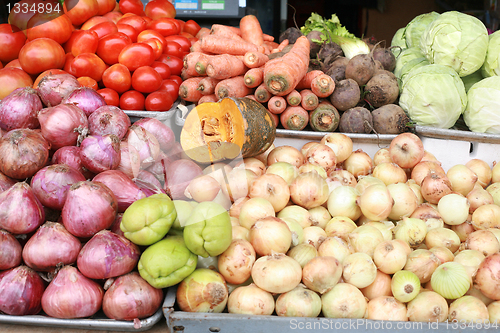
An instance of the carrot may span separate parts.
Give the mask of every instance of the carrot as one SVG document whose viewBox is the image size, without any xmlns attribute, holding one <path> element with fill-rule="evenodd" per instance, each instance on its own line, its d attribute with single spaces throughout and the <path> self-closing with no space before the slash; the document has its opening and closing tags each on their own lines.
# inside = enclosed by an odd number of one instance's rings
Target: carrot
<svg viewBox="0 0 500 333">
<path fill-rule="evenodd" d="M 262 29 L 260 23 L 255 15 L 246 15 L 241 18 L 239 25 L 241 33 L 241 37 L 246 41 L 256 45 L 262 45 L 264 42 Z"/>
<path fill-rule="evenodd" d="M 295 106 L 300 105 L 302 97 L 300 93 L 296 90 L 292 90 L 286 97 L 286 100 L 289 106 Z"/>
<path fill-rule="evenodd" d="M 210 94 L 208 95 L 204 95 L 198 100 L 197 104 L 200 104 L 210 102 L 216 102 L 218 101 L 218 97 L 214 94 Z"/>
<path fill-rule="evenodd" d="M 245 74 L 248 69 L 241 59 L 236 56 L 228 54 L 221 54 L 210 57 L 206 69 L 206 75 L 213 78 L 220 79 L 220 80 L 229 78 Z"/>
<path fill-rule="evenodd" d="M 332 77 L 328 75 L 323 73 L 324 74 L 320 74 L 314 78 L 311 84 L 311 89 L 315 95 L 316 95 L 320 98 L 325 98 L 331 95 L 333 92 L 335 88 L 335 82 Z"/>
<path fill-rule="evenodd" d="M 215 91 L 215 95 L 220 99 L 227 97 L 243 97 L 251 93 L 252 89 L 245 86 L 244 82 L 244 78 L 241 74 L 241 76 L 237 76 L 220 81 L 216 86 Z"/>
<path fill-rule="evenodd" d="M 205 27 L 201 27 L 201 28 L 197 33 L 195 36 L 195 38 L 200 39 L 204 36 L 210 33 L 210 29 L 209 29 Z"/>
<path fill-rule="evenodd" d="M 199 40 L 195 42 L 191 45 L 190 50 L 190 52 L 202 52 L 201 45 L 201 41 Z"/>
<path fill-rule="evenodd" d="M 283 113 L 280 114 L 280 122 L 282 126 L 286 129 L 291 130 L 300 130 L 304 129 L 307 125 L 309 121 L 309 113 L 305 109 L 300 106 L 288 106 Z"/>
<path fill-rule="evenodd" d="M 204 52 L 208 52 L 216 54 L 223 54 L 225 53 L 235 55 L 243 55 L 247 52 L 252 51 L 264 52 L 264 47 L 255 45 L 251 43 L 241 40 L 237 40 L 225 37 L 221 37 L 214 35 L 207 35 L 201 39 L 201 48 Z"/>
<path fill-rule="evenodd" d="M 305 110 L 310 111 L 314 110 L 318 105 L 319 103 L 318 95 L 317 97 L 310 89 L 304 89 L 300 91 L 301 97 L 301 105 Z"/>
<path fill-rule="evenodd" d="M 254 95 L 252 94 L 248 94 L 250 95 L 246 95 L 245 98 L 249 98 L 253 100 L 258 102 Z"/>
<path fill-rule="evenodd" d="M 289 41 L 290 40 L 286 39 L 284 40 L 279 44 L 278 44 L 277 48 L 278 52 L 284 51 L 283 50 L 287 45 L 289 45 Z"/>
<path fill-rule="evenodd" d="M 265 42 L 272 42 L 274 41 L 274 37 L 270 35 L 266 34 L 263 34 L 264 43 Z"/>
<path fill-rule="evenodd" d="M 281 114 L 286 108 L 288 106 L 285 98 L 280 96 L 272 96 L 269 100 L 267 105 L 268 109 L 271 113 L 277 114 Z"/>
<path fill-rule="evenodd" d="M 184 100 L 190 102 L 196 102 L 203 96 L 199 90 L 197 89 L 198 87 L 199 82 L 204 78 L 202 77 L 193 77 L 187 79 L 183 81 L 179 87 L 179 97 Z"/>
<path fill-rule="evenodd" d="M 204 77 L 203 79 L 199 81 L 197 90 L 198 89 L 202 95 L 207 95 L 214 94 L 215 92 L 215 87 L 220 81 L 221 80 L 209 77 Z"/>
<path fill-rule="evenodd" d="M 297 85 L 296 88 L 298 90 L 307 89 L 311 89 L 311 84 L 315 77 L 321 74 L 324 74 L 324 72 L 320 70 L 312 70 L 308 72 L 307 72 Z"/>
<path fill-rule="evenodd" d="M 280 118 L 278 114 L 275 114 L 271 112 L 269 113 L 273 119 L 274 123 L 274 126 L 277 127 L 280 122 Z"/>
<path fill-rule="evenodd" d="M 204 54 L 200 52 L 190 52 L 184 57 L 183 62 L 183 67 L 186 71 L 187 74 L 193 76 L 197 76 L 201 75 L 196 71 L 196 64 L 201 56 L 204 56 Z"/>
<path fill-rule="evenodd" d="M 265 39 L 264 44 L 265 45 L 266 45 L 269 50 L 277 49 L 279 45 L 279 44 L 273 41 L 266 41 Z"/>
<path fill-rule="evenodd" d="M 266 54 L 259 52 L 246 52 L 243 58 L 243 61 L 247 67 L 252 68 L 260 67 L 264 65 L 269 59 L 269 58 Z"/>
<path fill-rule="evenodd" d="M 260 85 L 263 81 L 263 70 L 262 66 L 257 68 L 253 68 L 248 70 L 244 75 L 244 82 L 246 86 L 250 88 L 254 88 Z"/>
<path fill-rule="evenodd" d="M 259 103 L 264 103 L 268 101 L 272 96 L 263 83 L 262 84 L 258 86 L 255 90 L 254 95 L 257 101 L 261 102 Z"/>
<path fill-rule="evenodd" d="M 208 65 L 209 59 L 215 55 L 211 55 L 200 52 L 201 53 L 195 65 L 195 71 L 200 75 L 206 75 L 206 69 Z"/>
<path fill-rule="evenodd" d="M 337 110 L 331 103 L 325 100 L 319 103 L 319 104 L 310 114 L 309 124 L 314 131 L 327 132 L 332 132 L 336 130 L 339 124 L 340 118 L 339 112 Z"/>
<path fill-rule="evenodd" d="M 270 60 L 265 64 L 264 71 L 264 83 L 266 87 L 273 95 L 284 96 L 293 90 L 306 73 L 309 65 L 310 43 L 306 36 L 301 36 L 296 41 L 290 51 L 281 57 Z"/>
<path fill-rule="evenodd" d="M 211 26 L 210 33 L 212 35 L 218 35 L 216 36 L 238 39 L 242 40 L 240 28 L 219 24 L 214 24 Z"/>
<path fill-rule="evenodd" d="M 198 75 L 195 71 L 196 75 L 190 75 L 187 70 L 188 69 L 182 68 L 181 69 L 180 78 L 181 76 L 182 80 L 185 80 L 192 77 L 198 77 L 201 75 Z"/>
</svg>

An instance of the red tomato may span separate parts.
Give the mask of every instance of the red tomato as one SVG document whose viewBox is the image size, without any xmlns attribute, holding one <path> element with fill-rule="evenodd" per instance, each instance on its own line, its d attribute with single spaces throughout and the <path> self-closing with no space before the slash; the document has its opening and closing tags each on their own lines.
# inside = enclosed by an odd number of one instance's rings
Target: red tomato
<svg viewBox="0 0 500 333">
<path fill-rule="evenodd" d="M 36 9 L 39 3 L 43 3 L 44 7 L 49 3 L 42 0 L 20 0 L 22 1 L 17 1 L 11 9 L 8 18 L 8 22 L 26 33 L 25 31 L 27 28 L 27 24 L 30 19 L 37 11 L 35 10 L 28 10 L 31 8 Z M 51 4 L 55 4 L 54 11 L 58 10 L 62 12 L 63 8 L 56 2 L 51 2 Z"/>
<path fill-rule="evenodd" d="M 180 35 L 172 35 L 170 36 L 166 36 L 165 39 L 167 41 L 173 41 L 178 43 L 181 47 L 184 52 L 190 52 L 191 44 L 191 43 L 187 37 Z"/>
<path fill-rule="evenodd" d="M 47 70 L 38 75 L 33 84 L 33 87 L 35 90 L 38 86 L 38 84 L 42 78 L 49 74 L 67 74 L 67 72 L 63 70 L 59 69 L 51 69 Z"/>
<path fill-rule="evenodd" d="M 146 16 L 141 16 L 146 22 L 148 25 L 152 20 L 152 19 Z"/>
<path fill-rule="evenodd" d="M 138 68 L 144 66 L 150 66 L 155 59 L 154 50 L 150 45 L 142 43 L 132 43 L 132 44 L 125 46 L 120 53 L 118 57 L 118 62 L 124 65 L 132 72 Z"/>
<path fill-rule="evenodd" d="M 185 22 L 183 29 L 183 31 L 188 33 L 192 35 L 192 36 L 196 36 L 196 35 L 201 28 L 199 24 L 195 21 L 191 19 Z"/>
<path fill-rule="evenodd" d="M 135 28 L 135 30 L 139 33 L 145 30 L 146 30 L 148 24 L 147 23 L 143 18 L 137 15 L 131 15 L 122 17 L 117 23 L 118 24 L 128 24 Z"/>
<path fill-rule="evenodd" d="M 163 91 L 167 91 L 172 97 L 173 100 L 177 100 L 179 92 L 179 86 L 180 86 L 178 82 L 172 79 L 164 79 L 159 89 L 159 90 Z"/>
<path fill-rule="evenodd" d="M 162 17 L 164 18 L 162 18 L 156 19 L 148 23 L 148 29 L 150 29 L 154 30 L 158 32 L 163 36 L 167 36 L 174 35 L 178 34 L 180 30 L 176 22 L 175 23 L 175 19 Z"/>
<path fill-rule="evenodd" d="M 171 75 L 170 78 L 171 79 L 177 82 L 179 86 L 182 84 L 183 80 L 179 75 Z"/>
<path fill-rule="evenodd" d="M 117 24 L 118 31 L 128 36 L 133 43 L 137 42 L 138 33 L 136 29 L 130 25 L 128 24 Z"/>
<path fill-rule="evenodd" d="M 76 79 L 78 80 L 76 81 L 80 82 L 81 86 L 91 88 L 95 90 L 99 89 L 98 88 L 98 84 L 97 81 L 90 77 L 86 76 L 83 76 Z"/>
<path fill-rule="evenodd" d="M 11 61 L 5 65 L 5 68 L 17 68 L 22 69 L 22 66 L 20 64 L 19 59 L 15 59 Z"/>
<path fill-rule="evenodd" d="M 166 0 L 152 0 L 146 4 L 145 9 L 145 15 L 149 17 L 154 20 L 164 17 L 171 18 L 175 18 L 176 14 L 176 10 L 174 6 L 170 1 Z"/>
<path fill-rule="evenodd" d="M 169 66 L 172 75 L 180 75 L 182 69 L 184 65 L 182 59 L 178 57 L 170 55 L 162 54 L 157 60 L 164 63 Z"/>
<path fill-rule="evenodd" d="M 133 90 L 129 90 L 121 95 L 120 98 L 120 108 L 124 110 L 144 110 L 145 108 L 145 96 L 141 93 L 137 91 Z"/>
<path fill-rule="evenodd" d="M 144 5 L 141 0 L 120 0 L 119 2 L 119 6 L 120 12 L 124 13 L 124 14 L 128 13 L 132 13 L 141 16 L 145 15 L 144 9 Z"/>
<path fill-rule="evenodd" d="M 118 32 L 118 28 L 117 28 L 116 24 L 110 21 L 106 21 L 108 22 L 102 22 L 96 25 L 89 29 L 96 32 L 99 38 L 101 38 L 110 34 Z"/>
<path fill-rule="evenodd" d="M 24 45 L 26 41 L 26 37 L 22 31 L 16 26 L 4 23 L 6 24 L 0 24 L 0 62 L 7 63 L 14 59 L 18 58 L 19 52 Z"/>
<path fill-rule="evenodd" d="M 171 73 L 170 69 L 167 65 L 163 63 L 158 61 L 154 61 L 151 66 L 154 69 L 159 73 L 163 80 L 170 78 Z"/>
<path fill-rule="evenodd" d="M 132 42 L 128 36 L 120 32 L 117 32 L 104 37 L 99 40 L 97 49 L 96 53 L 106 64 L 111 65 L 118 63 L 118 57 L 121 51 L 127 46 L 132 44 Z"/>
<path fill-rule="evenodd" d="M 150 66 L 143 66 L 138 68 L 133 72 L 132 77 L 132 81 L 131 81 L 133 89 L 143 93 L 150 93 L 155 91 L 159 89 L 161 85 L 162 79 L 159 73 Z"/>
<path fill-rule="evenodd" d="M 57 68 L 62 69 L 65 63 L 65 52 L 61 45 L 52 39 L 48 38 L 38 38 L 25 44 L 21 49 L 19 53 L 19 60 L 23 70 L 29 74 L 38 74 L 48 69 Z"/>
<path fill-rule="evenodd" d="M 107 22 L 111 21 L 110 19 L 104 16 L 95 16 L 93 17 L 92 17 L 85 22 L 84 22 L 80 28 L 82 30 L 88 30 L 92 28 L 94 26 L 98 24 L 103 22 Z"/>
<path fill-rule="evenodd" d="M 70 38 L 63 46 L 66 53 L 71 53 L 76 56 L 82 53 L 95 53 L 97 49 L 99 41 L 99 38 L 96 32 L 92 30 L 74 30 Z"/>
<path fill-rule="evenodd" d="M 103 88 L 96 91 L 105 99 L 107 105 L 112 105 L 118 107 L 120 102 L 120 97 L 118 93 L 112 89 L 108 88 Z"/>
<path fill-rule="evenodd" d="M 153 48 L 154 54 L 154 58 L 155 60 L 159 58 L 162 55 L 163 51 L 163 46 L 159 40 L 155 38 L 151 38 L 147 40 L 146 40 L 140 43 L 144 43 L 149 45 Z"/>
<path fill-rule="evenodd" d="M 65 65 L 64 67 L 66 67 L 66 65 L 70 63 L 70 61 L 71 61 L 76 57 L 71 53 L 66 53 L 65 56 Z"/>
<path fill-rule="evenodd" d="M 171 55 L 181 58 L 182 58 L 185 52 L 182 49 L 179 43 L 178 43 L 174 41 L 165 41 L 165 45 L 163 51 L 164 54 Z"/>
<path fill-rule="evenodd" d="M 122 13 L 116 11 L 112 11 L 110 12 L 103 15 L 103 16 L 109 19 L 116 24 L 118 21 L 123 15 Z"/>
<path fill-rule="evenodd" d="M 103 60 L 95 54 L 91 53 L 84 53 L 75 57 L 75 58 L 65 65 L 64 69 L 70 74 L 74 75 L 76 77 L 88 76 L 92 78 L 98 82 L 101 81 L 103 74 L 107 67 Z"/>
<path fill-rule="evenodd" d="M 102 76 L 102 81 L 105 87 L 112 89 L 118 93 L 123 93 L 131 88 L 131 73 L 125 65 L 119 64 L 114 64 L 105 70 Z"/>
<path fill-rule="evenodd" d="M 18 68 L 2 68 L 0 71 L 0 100 L 4 98 L 17 88 L 26 87 L 32 87 L 33 81 L 31 77 L 24 71 Z"/>
<path fill-rule="evenodd" d="M 32 16 L 27 25 L 27 36 L 28 40 L 33 40 L 42 37 L 50 38 L 61 44 L 65 43 L 70 37 L 73 30 L 73 26 L 71 20 L 64 13 L 50 12 L 39 12 Z"/>
<path fill-rule="evenodd" d="M 92 17 L 98 15 L 99 9 L 97 0 L 65 0 L 64 3 L 67 9 L 66 15 L 67 15 L 73 24 L 73 25 L 77 26 L 81 25 L 86 21 Z"/>
<path fill-rule="evenodd" d="M 148 95 L 145 100 L 145 107 L 146 111 L 168 111 L 173 106 L 174 101 L 169 93 L 165 91 L 156 91 L 149 94 Z"/>
<path fill-rule="evenodd" d="M 104 15 L 110 12 L 115 8 L 116 4 L 116 0 L 97 0 L 98 6 L 98 10 L 99 8 L 97 15 Z"/>
<path fill-rule="evenodd" d="M 137 42 L 142 42 L 146 40 L 151 38 L 155 38 L 159 40 L 162 44 L 163 45 L 165 44 L 165 40 L 163 36 L 158 31 L 150 29 L 147 29 L 138 34 L 137 38 Z"/>
</svg>

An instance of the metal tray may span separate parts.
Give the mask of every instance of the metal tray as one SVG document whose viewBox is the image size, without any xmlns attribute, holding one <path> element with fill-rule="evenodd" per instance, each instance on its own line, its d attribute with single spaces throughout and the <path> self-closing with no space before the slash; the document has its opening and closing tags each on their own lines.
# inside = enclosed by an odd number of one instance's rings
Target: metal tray
<svg viewBox="0 0 500 333">
<path fill-rule="evenodd" d="M 12 324 L 61 328 L 76 329 L 95 330 L 129 332 L 135 332 L 146 331 L 150 329 L 164 317 L 161 306 L 152 316 L 141 320 L 136 324 L 132 321 L 121 321 L 107 318 L 101 310 L 91 318 L 79 319 L 62 319 L 54 318 L 43 315 L 37 315 L 15 316 L 0 314 L 0 324 Z"/>
<path fill-rule="evenodd" d="M 151 111 L 129 110 L 123 110 L 131 119 L 132 123 L 142 118 L 155 118 L 161 121 L 165 121 L 169 119 L 173 118 L 174 115 L 181 100 L 177 99 L 172 106 L 170 110 L 160 111 Z"/>
</svg>

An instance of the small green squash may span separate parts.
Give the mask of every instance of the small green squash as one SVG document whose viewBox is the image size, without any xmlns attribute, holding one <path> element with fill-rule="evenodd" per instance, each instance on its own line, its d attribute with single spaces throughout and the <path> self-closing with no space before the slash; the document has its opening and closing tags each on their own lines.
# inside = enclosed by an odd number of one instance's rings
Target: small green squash
<svg viewBox="0 0 500 333">
<path fill-rule="evenodd" d="M 268 110 L 259 103 L 249 98 L 225 98 L 217 102 L 202 103 L 194 108 L 187 116 L 180 135 L 180 143 L 185 153 L 192 159 L 200 163 L 212 163 L 228 159 L 252 157 L 260 154 L 267 150 L 273 143 L 276 135 L 276 126 L 272 117 Z"/>
</svg>

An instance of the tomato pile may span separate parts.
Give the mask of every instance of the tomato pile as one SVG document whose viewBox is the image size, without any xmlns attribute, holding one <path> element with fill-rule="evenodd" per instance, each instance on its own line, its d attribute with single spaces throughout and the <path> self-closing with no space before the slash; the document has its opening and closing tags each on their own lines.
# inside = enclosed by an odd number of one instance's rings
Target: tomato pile
<svg viewBox="0 0 500 333">
<path fill-rule="evenodd" d="M 17 88 L 37 85 L 41 78 L 50 72 L 55 73 L 68 73 L 77 77 L 82 85 L 95 89 L 104 97 L 108 105 L 114 105 L 126 110 L 164 111 L 170 109 L 177 98 L 179 87 L 183 80 L 181 73 L 184 55 L 189 53 L 191 45 L 198 40 L 196 36 L 201 27 L 193 20 L 184 21 L 176 18 L 176 10 L 172 3 L 167 0 L 153 0 L 145 5 L 139 0 L 121 0 L 117 3 L 113 0 L 65 0 L 63 6 L 56 0 L 22 0 L 10 9 L 9 23 L 0 24 L 0 100 Z"/>
</svg>

